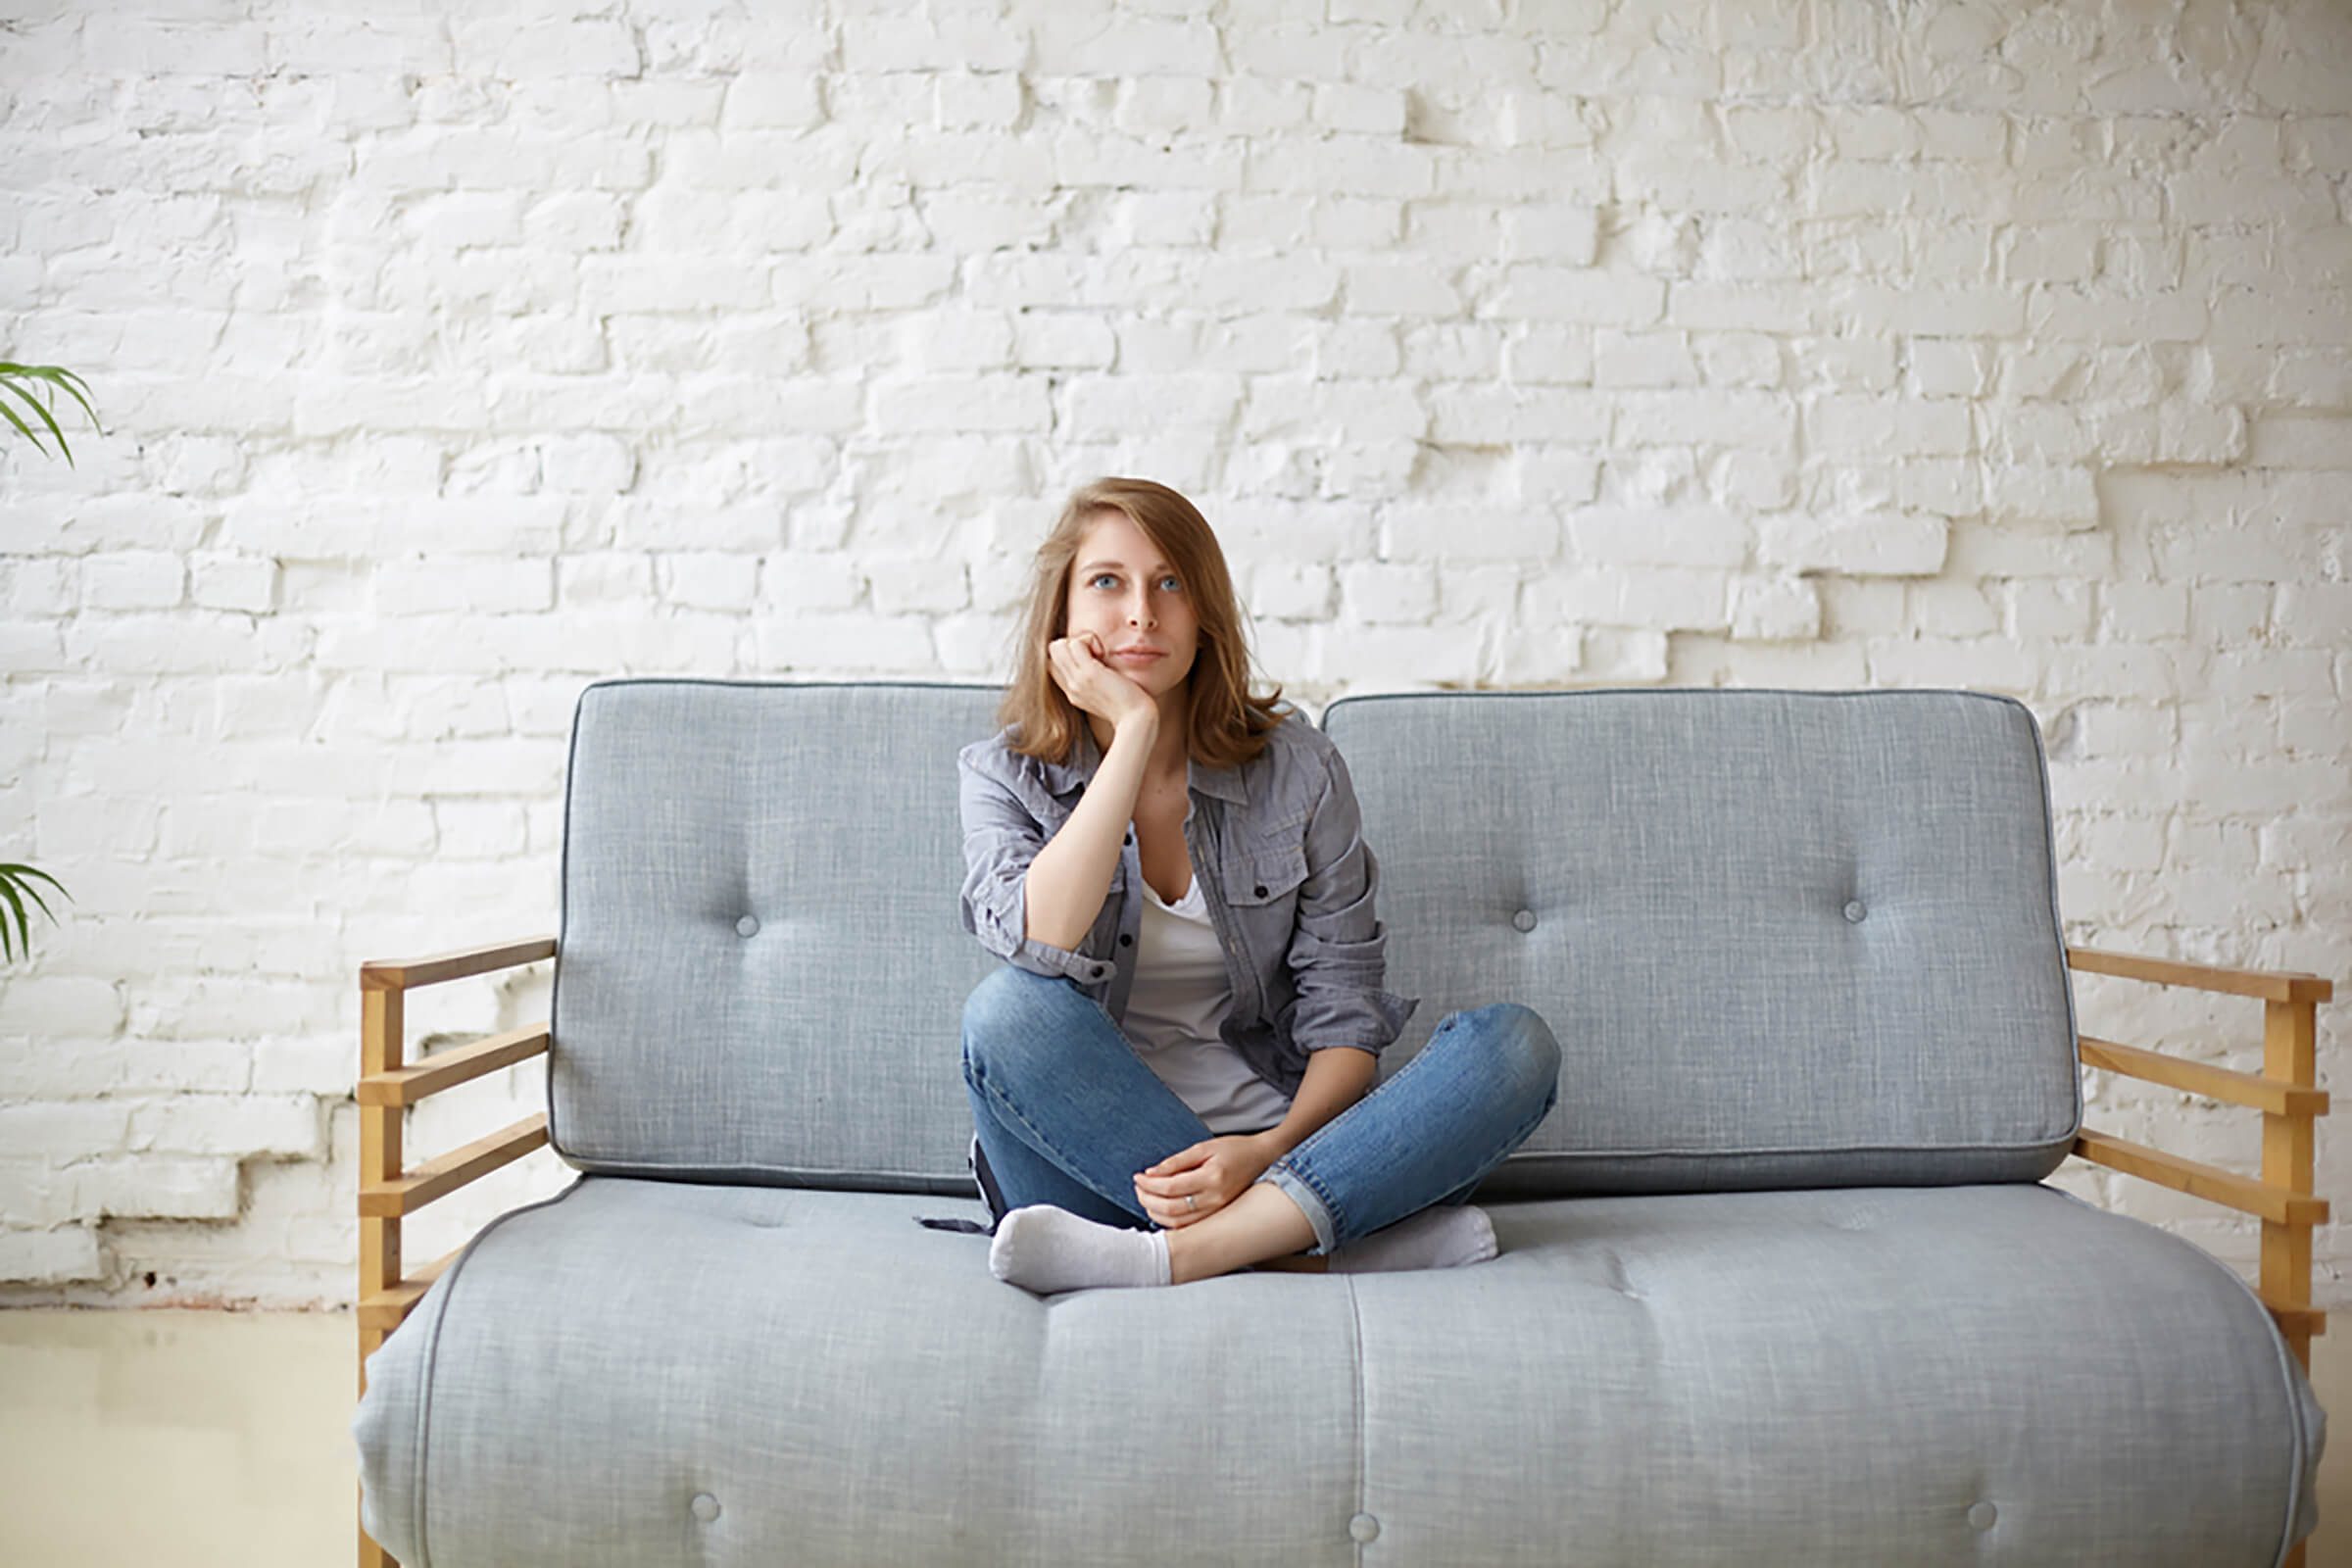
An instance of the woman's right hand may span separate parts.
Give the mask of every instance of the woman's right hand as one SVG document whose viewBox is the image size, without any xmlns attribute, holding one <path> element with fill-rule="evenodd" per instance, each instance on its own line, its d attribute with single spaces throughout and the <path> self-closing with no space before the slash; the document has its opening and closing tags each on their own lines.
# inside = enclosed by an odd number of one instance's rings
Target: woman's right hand
<svg viewBox="0 0 2352 1568">
<path fill-rule="evenodd" d="M 1141 713 L 1156 714 L 1158 705 L 1151 693 L 1107 662 L 1099 635 L 1091 631 L 1050 641 L 1048 650 L 1049 667 L 1055 681 L 1077 708 L 1118 725 L 1124 718 Z"/>
</svg>

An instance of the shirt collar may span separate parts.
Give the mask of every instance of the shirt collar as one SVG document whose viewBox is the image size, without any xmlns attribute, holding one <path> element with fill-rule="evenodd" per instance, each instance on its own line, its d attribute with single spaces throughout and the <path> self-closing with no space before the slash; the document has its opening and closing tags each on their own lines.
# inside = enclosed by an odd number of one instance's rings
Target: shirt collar
<svg viewBox="0 0 2352 1568">
<path fill-rule="evenodd" d="M 1067 764 L 1040 760 L 1038 764 L 1055 795 L 1066 794 L 1091 780 L 1100 765 L 1102 757 L 1089 724 L 1080 723 L 1072 760 Z M 1236 804 L 1247 804 L 1248 794 L 1237 766 L 1205 766 L 1197 760 L 1188 759 L 1188 789 L 1194 793 L 1205 793 Z"/>
</svg>

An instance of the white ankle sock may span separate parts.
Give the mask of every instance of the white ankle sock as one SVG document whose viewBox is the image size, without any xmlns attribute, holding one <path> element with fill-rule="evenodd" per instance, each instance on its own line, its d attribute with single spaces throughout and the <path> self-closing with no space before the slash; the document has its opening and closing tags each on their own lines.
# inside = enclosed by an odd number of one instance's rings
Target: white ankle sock
<svg viewBox="0 0 2352 1568">
<path fill-rule="evenodd" d="M 1041 1295 L 1093 1287 L 1139 1287 L 1171 1284 L 1171 1267 L 1165 1231 L 1139 1231 L 1094 1222 L 1049 1203 L 1017 1206 L 1003 1217 L 989 1250 L 992 1275 Z"/>
<path fill-rule="evenodd" d="M 1463 1266 L 1495 1257 L 1497 1246 L 1490 1218 L 1482 1208 L 1468 1204 L 1457 1206 L 1433 1205 L 1330 1252 L 1329 1272 L 1368 1272 Z"/>
</svg>

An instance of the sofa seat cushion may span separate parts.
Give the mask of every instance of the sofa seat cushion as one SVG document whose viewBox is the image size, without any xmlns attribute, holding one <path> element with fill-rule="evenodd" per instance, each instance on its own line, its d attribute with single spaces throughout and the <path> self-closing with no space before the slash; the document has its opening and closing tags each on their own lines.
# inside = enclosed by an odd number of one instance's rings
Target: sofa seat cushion
<svg viewBox="0 0 2352 1568">
<path fill-rule="evenodd" d="M 1494 1202 L 1499 1256 L 1470 1268 L 1336 1277 L 1250 1270 L 1172 1289 L 1077 1291 L 1040 1298 L 988 1273 L 987 1238 L 919 1228 L 910 1218 L 973 1200 L 585 1176 L 559 1196 L 502 1216 L 481 1233 L 367 1365 L 368 1386 L 356 1419 L 367 1529 L 409 1568 L 995 1561 L 1357 1563 L 1370 1542 L 1393 1563 L 1742 1561 L 1972 1560 L 2266 1565 L 2312 1525 L 2325 1420 L 2303 1372 L 2246 1284 L 2190 1244 L 2040 1184 L 1786 1190 Z"/>
</svg>

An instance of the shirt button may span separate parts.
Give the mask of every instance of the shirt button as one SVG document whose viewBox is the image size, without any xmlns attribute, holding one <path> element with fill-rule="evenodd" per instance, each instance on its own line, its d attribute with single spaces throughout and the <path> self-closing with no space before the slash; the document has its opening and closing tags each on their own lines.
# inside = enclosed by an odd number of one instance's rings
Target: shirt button
<svg viewBox="0 0 2352 1568">
<path fill-rule="evenodd" d="M 739 919 L 735 926 L 740 936 L 748 937 L 756 933 L 759 928 L 759 922 L 756 917 L 747 914 Z"/>
<path fill-rule="evenodd" d="M 1860 922 L 1865 916 L 1866 911 L 1863 903 L 1857 900 L 1847 902 L 1843 908 L 1844 917 L 1850 922 Z"/>
<path fill-rule="evenodd" d="M 1122 946 L 1127 946 L 1132 945 L 1133 938 L 1131 934 L 1122 933 L 1120 937 L 1120 942 Z"/>
<path fill-rule="evenodd" d="M 1368 1544 L 1376 1539 L 1379 1533 L 1379 1524 L 1376 1518 L 1368 1513 L 1360 1512 L 1351 1517 L 1348 1527 L 1350 1536 L 1355 1542 Z"/>
<path fill-rule="evenodd" d="M 1989 1529 L 1995 1523 L 1997 1516 L 1997 1508 L 1991 1502 L 1981 1500 L 1972 1505 L 1967 1514 L 1968 1521 L 1972 1526 L 1981 1531 Z"/>
<path fill-rule="evenodd" d="M 1524 933 L 1532 930 L 1538 922 L 1535 915 L 1531 909 L 1521 908 L 1512 916 L 1512 922 L 1515 928 Z"/>
<path fill-rule="evenodd" d="M 721 1510 L 717 1498 L 707 1493 L 696 1494 L 691 1503 L 692 1514 L 699 1520 L 709 1522 L 717 1518 Z"/>
<path fill-rule="evenodd" d="M 1264 898 L 1267 894 L 1267 889 L 1265 885 L 1261 884 L 1256 884 L 1253 889 L 1254 895 L 1259 898 Z"/>
</svg>

